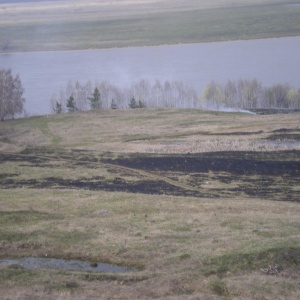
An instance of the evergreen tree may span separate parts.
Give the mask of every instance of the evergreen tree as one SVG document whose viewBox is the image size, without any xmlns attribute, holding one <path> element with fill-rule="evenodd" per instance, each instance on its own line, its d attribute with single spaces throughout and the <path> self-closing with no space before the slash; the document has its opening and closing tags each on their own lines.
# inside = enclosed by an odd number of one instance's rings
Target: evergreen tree
<svg viewBox="0 0 300 300">
<path fill-rule="evenodd" d="M 58 102 L 56 102 L 55 110 L 54 108 L 55 113 L 59 114 L 62 113 L 62 104 Z"/>
<path fill-rule="evenodd" d="M 98 89 L 99 88 L 95 88 L 93 93 L 92 93 L 91 97 L 88 98 L 90 102 L 90 105 L 92 110 L 94 109 L 98 109 L 102 107 L 101 99 L 100 98 L 100 93 Z"/>
<path fill-rule="evenodd" d="M 138 104 L 138 108 L 145 108 L 146 107 L 145 104 L 140 100 L 142 99 L 139 99 Z"/>
<path fill-rule="evenodd" d="M 134 97 L 133 97 L 130 102 L 129 104 L 129 108 L 134 109 L 139 107 L 137 102 Z"/>
<path fill-rule="evenodd" d="M 75 99 L 72 94 L 67 100 L 67 104 L 66 105 L 69 112 L 73 112 L 76 111 L 75 100 Z"/>
</svg>

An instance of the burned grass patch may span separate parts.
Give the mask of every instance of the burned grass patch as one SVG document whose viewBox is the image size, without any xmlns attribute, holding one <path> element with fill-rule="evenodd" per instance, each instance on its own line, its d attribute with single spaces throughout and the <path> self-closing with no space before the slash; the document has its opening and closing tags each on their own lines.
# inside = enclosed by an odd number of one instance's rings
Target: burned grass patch
<svg viewBox="0 0 300 300">
<path fill-rule="evenodd" d="M 207 153 L 180 155 L 168 155 L 160 156 L 138 155 L 134 156 L 132 155 L 128 158 L 119 158 L 111 160 L 106 160 L 107 163 L 128 167 L 136 169 L 140 169 L 154 172 L 159 171 L 175 172 L 194 173 L 223 172 L 239 175 L 265 175 L 276 176 L 286 174 L 299 176 L 300 172 L 300 151 L 285 151 L 280 154 L 277 152 L 269 152 L 265 153 L 261 152 L 223 152 Z"/>
<path fill-rule="evenodd" d="M 107 160 L 108 163 L 135 169 L 147 171 L 157 175 L 180 181 L 183 177 L 188 186 L 196 188 L 213 197 L 233 195 L 241 193 L 253 197 L 260 197 L 265 199 L 299 201 L 300 191 L 294 189 L 299 181 L 300 173 L 300 151 L 285 151 L 283 152 L 224 152 L 178 155 L 150 156 L 139 155 L 126 158 L 119 158 L 112 160 Z"/>
<path fill-rule="evenodd" d="M 2 173 L 4 174 L 0 174 L 0 180 L 6 178 L 8 178 L 18 176 L 18 174 L 14 173 Z"/>
<path fill-rule="evenodd" d="M 243 135 L 241 136 L 250 135 L 256 135 L 264 133 L 264 131 L 260 130 L 259 131 L 253 132 L 239 131 L 241 132 L 229 132 L 215 133 L 211 133 L 208 135 L 217 136 L 236 136 Z"/>
<path fill-rule="evenodd" d="M 131 154 L 120 156 L 114 154 L 85 151 L 68 151 L 39 148 L 32 148 L 17 154 L 0 153 L 0 165 L 6 162 L 16 163 L 21 168 L 40 168 L 41 175 L 37 178 L 25 178 L 15 173 L 3 173 L 0 177 L 0 188 L 11 189 L 24 187 L 42 189 L 79 189 L 95 191 L 125 192 L 132 193 L 201 197 L 213 198 L 233 196 L 239 194 L 266 199 L 294 201 L 300 201 L 300 191 L 297 187 L 300 179 L 300 151 L 262 152 L 222 152 L 176 155 L 165 155 Z M 60 176 L 50 176 L 54 165 L 62 170 L 66 167 L 74 171 L 71 177 L 67 172 Z M 78 176 L 82 174 L 86 172 L 87 176 Z M 101 170 L 105 170 L 102 176 Z"/>
<path fill-rule="evenodd" d="M 279 133 L 271 135 L 268 138 L 268 140 L 275 141 L 300 141 L 300 134 L 298 133 Z"/>
<path fill-rule="evenodd" d="M 173 185 L 161 180 L 149 180 L 131 181 L 127 181 L 121 178 L 117 178 L 113 180 L 100 179 L 96 180 L 93 178 L 81 178 L 77 180 L 59 178 L 55 177 L 47 177 L 40 180 L 33 179 L 25 180 L 17 180 L 9 179 L 0 181 L 0 187 L 10 189 L 24 187 L 42 189 L 46 188 L 65 189 L 79 189 L 95 191 L 123 192 L 149 194 L 160 194 L 180 196 L 209 197 L 212 195 L 207 193 L 207 194 L 191 190 L 187 190 Z"/>
<path fill-rule="evenodd" d="M 286 128 L 281 128 L 279 129 L 271 131 L 274 133 L 281 133 L 296 132 L 300 132 L 300 128 L 288 128 L 290 129 Z"/>
</svg>

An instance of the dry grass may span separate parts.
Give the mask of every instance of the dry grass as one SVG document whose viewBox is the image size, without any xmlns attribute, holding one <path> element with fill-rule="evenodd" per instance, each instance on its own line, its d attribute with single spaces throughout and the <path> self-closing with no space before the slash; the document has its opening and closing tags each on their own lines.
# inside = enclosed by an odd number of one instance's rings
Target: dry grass
<svg viewBox="0 0 300 300">
<path fill-rule="evenodd" d="M 107 261 L 128 265 L 142 267 L 138 275 L 127 275 L 108 280 L 102 280 L 92 277 L 86 281 L 81 274 L 46 271 L 41 278 L 38 271 L 32 271 L 25 282 L 16 283 L 14 278 L 1 278 L 2 287 L 8 298 L 19 293 L 23 295 L 27 293 L 33 296 L 48 296 L 51 300 L 62 294 L 63 298 L 76 297 L 97 297 L 98 291 L 106 290 L 103 299 L 113 296 L 123 299 L 163 298 L 170 295 L 189 294 L 209 294 L 215 291 L 218 280 L 224 281 L 229 294 L 241 298 L 255 298 L 262 295 L 267 298 L 276 297 L 277 293 L 296 299 L 297 293 L 297 271 L 285 264 L 283 273 L 275 277 L 264 275 L 259 269 L 267 267 L 269 262 L 266 258 L 256 261 L 246 269 L 239 270 L 239 265 L 231 264 L 226 265 L 226 274 L 219 277 L 218 270 L 221 266 L 209 262 L 211 258 L 229 255 L 239 258 L 252 253 L 255 260 L 262 253 L 290 246 L 299 247 L 299 206 L 294 203 L 263 202 L 259 199 L 245 200 L 241 198 L 234 199 L 214 200 L 161 196 L 151 196 L 117 193 L 69 191 L 58 192 L 27 190 L 3 191 L 0 205 L 2 213 L 28 211 L 48 214 L 47 218 L 31 221 L 23 218 L 23 223 L 13 225 L 13 220 L 6 219 L 6 223 L 1 225 L 2 231 L 10 232 L 12 241 L 1 241 L 2 257 L 6 252 L 12 255 L 28 255 L 76 257 L 99 261 Z M 62 291 L 61 281 L 75 281 L 81 288 Z M 41 287 L 46 281 L 50 287 L 48 291 Z M 36 285 L 36 291 L 29 291 L 27 286 Z M 18 240 L 16 235 L 28 236 Z M 276 289 L 272 291 L 272 287 L 276 281 Z M 270 285 L 270 290 L 265 290 L 266 285 Z M 288 291 L 287 284 L 294 289 Z M 13 287 L 9 292 L 8 287 Z"/>
<path fill-rule="evenodd" d="M 218 151 L 259 151 L 286 150 L 288 145 L 277 143 L 271 143 L 267 138 L 272 135 L 274 130 L 284 129 L 293 130 L 297 133 L 300 129 L 299 114 L 254 115 L 239 113 L 226 113 L 195 110 L 157 109 L 142 109 L 140 110 L 115 110 L 59 115 L 48 117 L 34 117 L 0 124 L 0 150 L 5 151 L 40 145 L 46 146 L 63 147 L 69 149 L 78 149 L 119 152 L 168 153 L 192 153 Z M 296 143 L 291 149 L 299 149 Z"/>
<path fill-rule="evenodd" d="M 36 117 L 2 122 L 0 126 L 1 155 L 15 159 L 2 160 L 0 164 L 0 176 L 8 179 L 7 186 L 1 186 L 0 209 L 0 257 L 42 256 L 109 262 L 137 268 L 138 273 L 118 274 L 96 274 L 48 270 L 30 270 L 0 266 L 0 282 L 1 296 L 5 299 L 157 299 L 181 300 L 190 299 L 299 299 L 299 273 L 300 241 L 299 202 L 273 201 L 277 196 L 260 198 L 243 194 L 239 189 L 235 193 L 229 189 L 238 189 L 248 180 L 253 189 L 261 178 L 258 174 L 238 176 L 232 181 L 221 181 L 217 178 L 229 179 L 229 174 L 212 171 L 202 175 L 198 185 L 191 186 L 192 173 L 167 173 L 135 169 L 109 163 L 106 159 L 134 157 L 130 152 L 180 152 L 234 150 L 256 150 L 252 143 L 262 143 L 277 130 L 285 128 L 288 133 L 297 133 L 299 129 L 299 114 L 258 116 L 235 113 L 206 112 L 194 110 L 143 110 L 105 111 Z M 69 180 L 104 178 L 110 182 L 120 178 L 129 182 L 159 180 L 184 189 L 196 190 L 211 195 L 226 190 L 221 196 L 212 198 L 175 196 L 163 194 L 148 194 L 99 190 L 94 191 L 77 187 L 68 188 L 60 185 L 48 187 L 29 185 L 32 179 L 42 184 L 47 177 Z M 284 188 L 281 194 L 298 195 L 297 178 L 290 178 L 286 175 L 282 176 L 266 175 L 264 179 L 269 189 L 275 189 L 277 185 Z M 273 276 L 261 271 L 274 264 L 280 265 L 281 271 Z M 35 146 L 32 152 L 12 153 L 18 150 L 25 150 L 29 146 Z M 284 158 L 299 163 L 295 151 L 293 157 Z M 14 187 L 8 185 L 15 179 L 21 184 Z M 73 152 L 69 149 L 85 150 Z"/>
</svg>

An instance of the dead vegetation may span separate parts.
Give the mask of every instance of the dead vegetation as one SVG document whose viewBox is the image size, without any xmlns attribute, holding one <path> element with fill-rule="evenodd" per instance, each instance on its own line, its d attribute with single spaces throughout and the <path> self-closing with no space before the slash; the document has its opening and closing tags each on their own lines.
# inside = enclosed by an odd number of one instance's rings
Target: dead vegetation
<svg viewBox="0 0 300 300">
<path fill-rule="evenodd" d="M 61 147 L 65 149 L 89 150 L 105 152 L 144 153 L 176 153 L 180 154 L 193 153 L 227 151 L 270 151 L 299 149 L 299 145 L 281 143 L 279 135 L 283 134 L 296 137 L 300 129 L 299 114 L 282 114 L 260 115 L 237 113 L 229 113 L 188 109 L 184 110 L 174 109 L 141 109 L 137 110 L 102 110 L 95 112 L 86 112 L 65 114 L 48 117 L 34 117 L 26 119 L 21 119 L 11 122 L 4 122 L 0 124 L 0 150 L 6 152 L 39 146 Z M 275 132 L 279 130 L 288 130 L 288 132 Z M 269 139 L 276 135 L 276 141 Z M 297 138 L 289 141 L 298 142 Z"/>
<path fill-rule="evenodd" d="M 106 262 L 138 269 L 137 273 L 119 274 L 59 271 L 55 270 L 28 270 L 16 265 L 8 267 L 0 266 L 0 287 L 4 299 L 100 299 L 142 299 L 220 299 L 226 297 L 232 299 L 299 299 L 299 265 L 300 261 L 299 226 L 299 176 L 300 152 L 296 148 L 280 151 L 252 151 L 237 147 L 232 151 L 222 151 L 187 153 L 180 143 L 200 142 L 208 143 L 216 138 L 224 142 L 240 139 L 244 142 L 267 142 L 269 136 L 298 133 L 299 115 L 258 115 L 230 114 L 184 110 L 136 110 L 124 111 L 83 113 L 23 119 L 1 123 L 2 147 L 0 154 L 0 257 L 48 257 Z M 181 153 L 145 153 L 150 144 L 159 152 L 161 143 L 172 142 L 174 147 L 181 149 Z M 4 151 L 10 144 L 13 151 Z M 32 131 L 40 138 L 34 140 Z"/>
</svg>

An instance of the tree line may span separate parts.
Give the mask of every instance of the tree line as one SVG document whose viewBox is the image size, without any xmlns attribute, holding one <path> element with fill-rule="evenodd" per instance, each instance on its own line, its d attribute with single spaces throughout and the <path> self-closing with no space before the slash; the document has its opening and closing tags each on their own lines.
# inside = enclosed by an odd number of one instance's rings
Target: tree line
<svg viewBox="0 0 300 300">
<path fill-rule="evenodd" d="M 82 111 L 98 108 L 107 109 L 123 109 L 146 108 L 167 107 L 190 108 L 197 108 L 199 104 L 199 99 L 195 90 L 190 86 L 178 81 L 166 81 L 163 83 L 157 80 L 153 84 L 146 80 L 141 80 L 138 82 L 134 83 L 128 88 L 120 88 L 106 81 L 96 82 L 94 85 L 89 81 L 83 84 L 79 82 L 75 82 L 69 81 L 65 88 L 61 88 L 59 93 L 52 96 L 50 103 L 52 110 L 57 113 L 77 110 Z"/>
<path fill-rule="evenodd" d="M 205 88 L 202 94 L 202 100 L 204 105 L 211 106 L 218 109 L 224 107 L 251 109 L 252 108 L 281 108 L 300 109 L 300 89 L 293 88 L 288 84 L 276 84 L 270 87 L 263 87 L 261 83 L 256 79 L 250 80 L 246 79 L 244 80 L 233 81 L 229 80 L 224 86 L 213 81 Z"/>
<path fill-rule="evenodd" d="M 166 81 L 162 83 L 157 80 L 152 83 L 146 80 L 142 80 L 133 84 L 128 88 L 120 88 L 106 81 L 98 82 L 93 85 L 90 80 L 84 84 L 70 81 L 65 88 L 61 89 L 58 95 L 53 95 L 51 99 L 51 107 L 54 112 L 59 113 L 63 112 L 82 111 L 99 108 L 108 109 L 160 108 L 162 107 L 185 108 L 198 108 L 211 109 L 234 108 L 240 109 L 263 108 L 283 108 L 300 109 L 300 89 L 293 88 L 288 84 L 278 84 L 268 87 L 263 87 L 261 83 L 256 79 L 249 80 L 245 79 L 236 81 L 229 80 L 224 86 L 213 81 L 209 83 L 199 96 L 195 89 L 188 85 L 178 81 Z"/>
<path fill-rule="evenodd" d="M 120 88 L 106 81 L 96 82 L 94 85 L 89 81 L 83 84 L 79 82 L 69 82 L 66 87 L 61 89 L 58 95 L 53 95 L 50 102 L 52 111 L 56 113 L 92 110 L 95 109 L 125 109 L 170 107 L 177 108 L 202 108 L 206 109 L 239 108 L 245 109 L 258 108 L 277 108 L 300 109 L 300 89 L 293 88 L 288 84 L 278 84 L 268 87 L 263 87 L 261 83 L 256 79 L 246 79 L 235 81 L 229 80 L 226 84 L 222 85 L 213 81 L 209 83 L 199 96 L 194 88 L 188 85 L 178 81 L 166 81 L 162 83 L 157 80 L 152 83 L 146 80 L 141 80 L 133 84 L 128 88 Z M 19 115 L 24 114 L 24 106 L 25 100 L 23 97 L 24 90 L 19 75 L 13 76 L 11 69 L 0 69 L 0 120 L 11 119 Z"/>
</svg>

